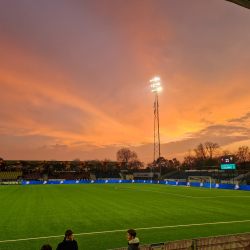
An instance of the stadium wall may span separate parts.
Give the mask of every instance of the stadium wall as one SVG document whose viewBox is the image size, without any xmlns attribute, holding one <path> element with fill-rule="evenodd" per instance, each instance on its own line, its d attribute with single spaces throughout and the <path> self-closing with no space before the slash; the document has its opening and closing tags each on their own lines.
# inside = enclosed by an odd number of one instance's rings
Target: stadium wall
<svg viewBox="0 0 250 250">
<path fill-rule="evenodd" d="M 160 181 L 140 180 L 78 180 L 74 181 L 22 181 L 21 184 L 24 185 L 34 185 L 41 184 L 39 185 L 54 184 L 82 184 L 109 183 L 139 183 L 158 184 L 168 185 L 181 186 L 188 186 L 199 187 L 210 188 L 210 183 L 183 182 L 173 181 Z M 250 191 L 250 185 L 221 184 L 211 183 L 211 188 L 224 189 L 228 189 L 241 190 Z"/>
</svg>

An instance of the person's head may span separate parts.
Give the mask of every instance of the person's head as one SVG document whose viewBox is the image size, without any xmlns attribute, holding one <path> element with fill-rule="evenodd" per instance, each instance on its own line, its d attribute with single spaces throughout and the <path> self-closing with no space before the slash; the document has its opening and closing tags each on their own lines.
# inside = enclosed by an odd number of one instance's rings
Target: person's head
<svg viewBox="0 0 250 250">
<path fill-rule="evenodd" d="M 135 238 L 136 237 L 136 233 L 135 229 L 130 229 L 128 230 L 127 231 L 127 237 L 126 235 L 127 241 L 129 241 Z"/>
<path fill-rule="evenodd" d="M 52 250 L 52 246 L 49 244 L 44 244 L 41 249 L 42 250 Z"/>
<path fill-rule="evenodd" d="M 72 230 L 67 230 L 65 233 L 66 241 L 73 241 L 74 237 L 74 234 Z"/>
</svg>

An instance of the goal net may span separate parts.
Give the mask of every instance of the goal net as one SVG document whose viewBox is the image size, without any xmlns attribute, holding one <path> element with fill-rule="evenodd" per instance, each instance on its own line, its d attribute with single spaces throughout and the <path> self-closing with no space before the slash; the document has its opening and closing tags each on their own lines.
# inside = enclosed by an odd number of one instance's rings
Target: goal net
<svg viewBox="0 0 250 250">
<path fill-rule="evenodd" d="M 189 184 L 190 182 L 203 183 L 210 183 L 210 189 L 211 187 L 212 180 L 210 176 L 189 176 L 188 179 Z"/>
</svg>

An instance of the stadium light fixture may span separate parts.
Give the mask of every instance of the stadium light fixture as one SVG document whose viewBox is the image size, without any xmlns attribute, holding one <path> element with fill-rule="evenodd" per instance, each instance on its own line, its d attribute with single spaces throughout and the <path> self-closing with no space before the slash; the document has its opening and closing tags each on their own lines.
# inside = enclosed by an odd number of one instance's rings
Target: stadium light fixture
<svg viewBox="0 0 250 250">
<path fill-rule="evenodd" d="M 150 82 L 154 84 L 151 84 L 152 89 L 153 87 L 152 92 L 157 92 L 162 90 L 162 88 L 158 86 L 162 85 L 161 84 L 160 82 L 160 78 L 158 77 L 156 77 L 150 80 Z"/>
<path fill-rule="evenodd" d="M 160 78 L 158 77 L 156 77 L 150 80 L 152 89 L 151 91 L 154 93 L 155 93 L 154 112 L 154 166 L 159 160 L 159 164 L 160 174 L 161 176 L 161 165 L 160 142 L 159 123 L 159 111 L 158 96 L 158 92 L 162 89 L 160 85 L 161 85 Z"/>
</svg>

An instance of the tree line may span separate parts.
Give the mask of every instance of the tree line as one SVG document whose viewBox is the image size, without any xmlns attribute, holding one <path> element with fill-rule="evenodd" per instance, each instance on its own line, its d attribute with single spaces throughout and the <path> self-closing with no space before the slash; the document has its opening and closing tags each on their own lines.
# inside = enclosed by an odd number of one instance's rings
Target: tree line
<svg viewBox="0 0 250 250">
<path fill-rule="evenodd" d="M 117 161 L 126 162 L 128 163 L 122 168 L 124 169 L 136 171 L 143 169 L 147 171 L 151 171 L 152 167 L 155 172 L 160 172 L 163 174 L 175 171 L 176 170 L 184 170 L 200 169 L 204 167 L 215 166 L 220 166 L 220 156 L 229 155 L 235 155 L 236 164 L 238 169 L 245 169 L 250 167 L 250 148 L 247 146 L 240 146 L 236 151 L 224 150 L 221 149 L 218 143 L 210 142 L 206 142 L 204 143 L 199 143 L 193 150 L 189 149 L 187 153 L 184 156 L 183 162 L 178 161 L 176 158 L 171 159 L 167 159 L 163 157 L 159 157 L 156 161 L 150 162 L 146 166 L 144 162 L 140 161 L 136 152 L 132 151 L 128 148 L 122 148 L 117 151 L 116 155 Z M 0 170 L 3 172 L 6 166 L 3 163 L 3 158 L 0 158 Z M 64 166 L 60 165 L 54 165 L 55 169 L 62 169 Z M 42 165 L 46 169 L 47 165 L 45 160 Z M 107 158 L 101 161 L 107 162 L 112 161 Z M 77 158 L 72 161 L 80 162 L 80 158 Z M 24 161 L 21 161 L 22 165 L 28 164 Z M 93 161 L 99 161 L 97 158 Z M 71 161 L 72 166 L 70 168 L 74 165 Z"/>
<path fill-rule="evenodd" d="M 218 144 L 219 143 L 206 142 L 204 143 L 200 143 L 193 151 L 193 153 L 190 149 L 187 154 L 184 156 L 184 160 L 181 166 L 187 169 L 196 169 L 202 166 L 206 167 L 207 166 L 220 166 L 220 156 L 231 155 L 235 155 L 235 159 L 237 167 L 241 168 L 239 169 L 243 169 L 249 165 L 250 165 L 250 150 L 248 146 L 240 146 L 237 150 L 233 151 L 228 150 L 222 150 Z"/>
<path fill-rule="evenodd" d="M 116 155 L 118 161 L 124 161 L 128 162 L 125 168 L 129 170 L 136 170 L 145 169 L 149 171 L 153 168 L 155 172 L 159 172 L 161 170 L 162 174 L 168 173 L 177 170 L 192 170 L 215 166 L 220 166 L 220 156 L 231 155 L 235 155 L 236 164 L 239 169 L 245 169 L 246 167 L 250 167 L 250 148 L 247 146 L 241 146 L 235 151 L 226 150 L 222 150 L 218 143 L 210 142 L 203 143 L 199 143 L 193 150 L 189 149 L 187 153 L 184 156 L 183 162 L 178 161 L 176 158 L 171 159 L 167 159 L 163 157 L 159 157 L 156 161 L 149 163 L 145 166 L 145 164 L 138 159 L 136 152 L 132 151 L 128 148 L 123 148 L 117 151 Z"/>
</svg>

